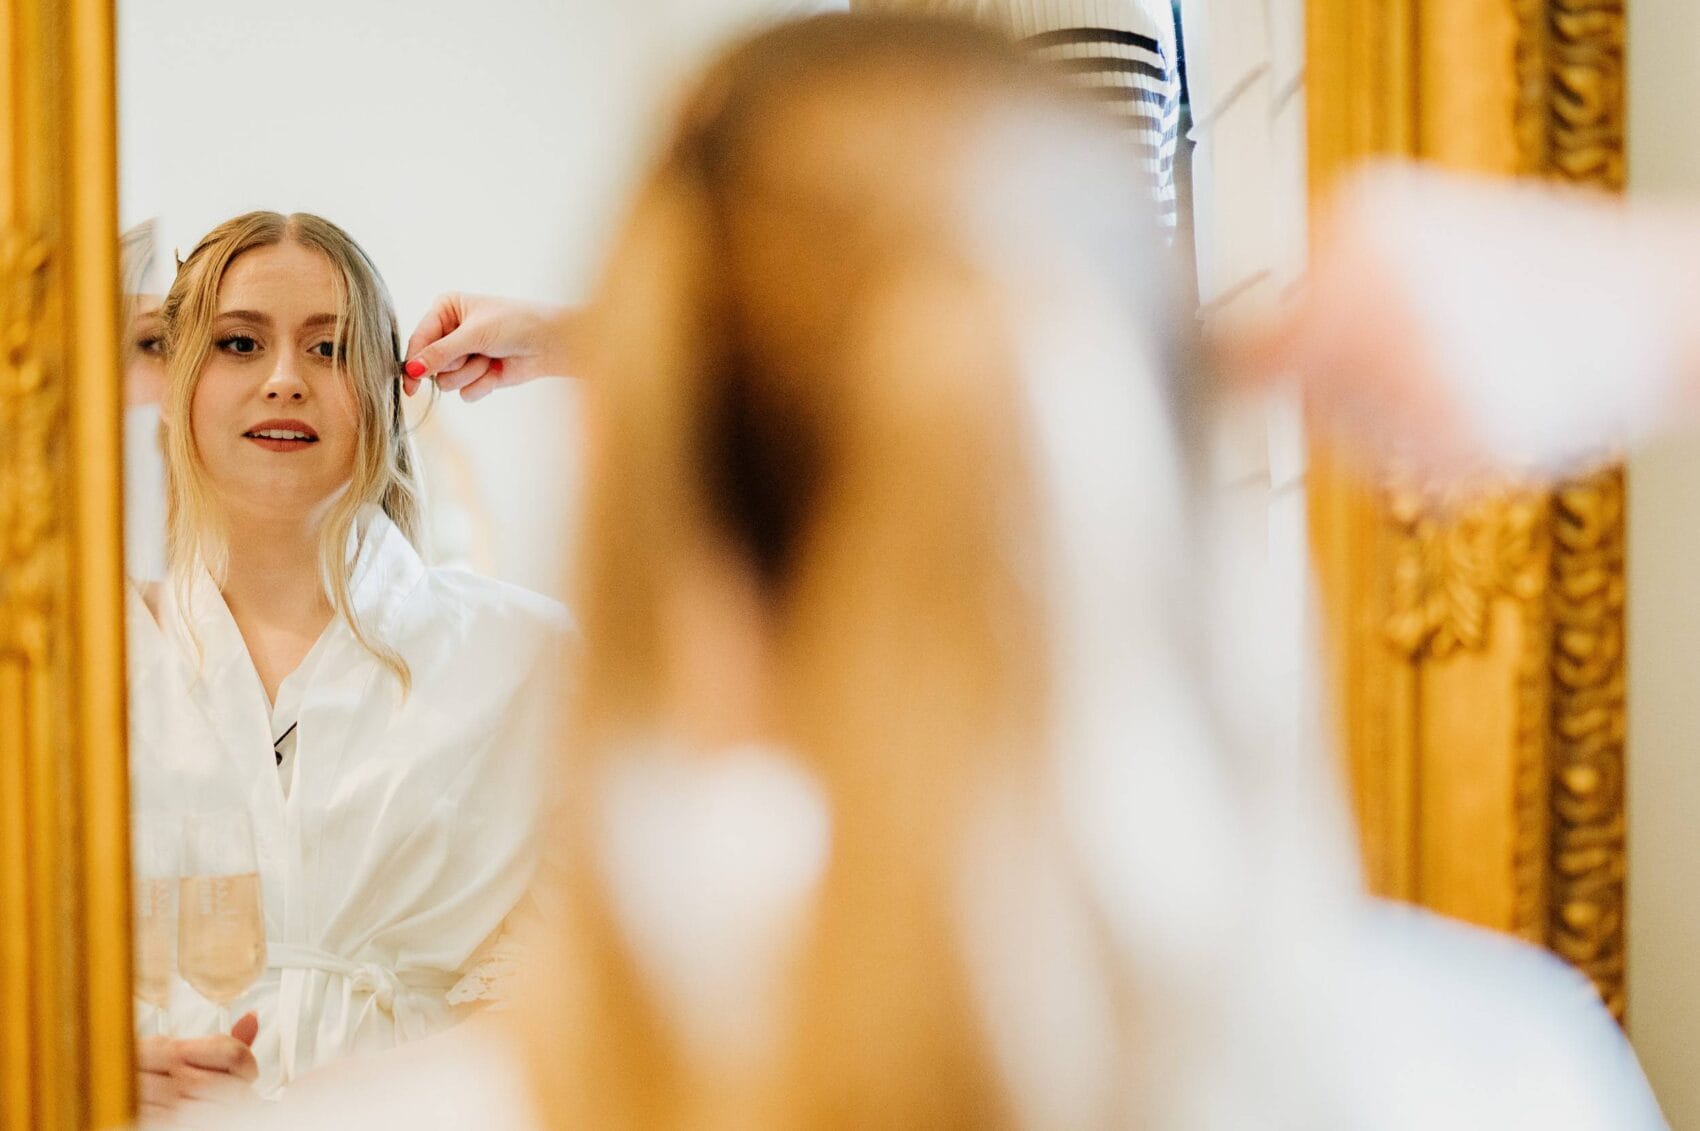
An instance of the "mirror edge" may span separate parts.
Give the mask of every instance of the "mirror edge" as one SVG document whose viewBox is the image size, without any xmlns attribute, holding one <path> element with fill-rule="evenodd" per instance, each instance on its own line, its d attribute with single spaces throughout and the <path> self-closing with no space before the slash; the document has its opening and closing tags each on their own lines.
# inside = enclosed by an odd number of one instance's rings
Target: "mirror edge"
<svg viewBox="0 0 1700 1131">
<path fill-rule="evenodd" d="M 0 100 L 0 358 L 0 759 L 0 1125 L 19 1128 L 117 1127 L 134 1118 L 122 529 L 115 38 L 112 0 L 0 0 L 0 71 L 9 76 Z"/>
</svg>

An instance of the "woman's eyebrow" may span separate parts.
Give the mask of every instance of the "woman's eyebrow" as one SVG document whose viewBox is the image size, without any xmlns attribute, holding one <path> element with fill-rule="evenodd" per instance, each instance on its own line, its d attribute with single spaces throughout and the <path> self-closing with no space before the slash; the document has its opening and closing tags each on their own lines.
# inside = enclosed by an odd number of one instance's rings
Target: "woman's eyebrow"
<svg viewBox="0 0 1700 1131">
<path fill-rule="evenodd" d="M 261 324 L 269 327 L 273 321 L 270 316 L 262 312 L 251 310 L 238 309 L 219 312 L 215 317 L 219 320 L 237 320 Z"/>
<path fill-rule="evenodd" d="M 249 322 L 269 328 L 276 322 L 270 315 L 260 311 L 240 309 L 219 312 L 215 317 L 220 321 L 227 320 Z M 329 313 L 319 313 L 308 317 L 301 324 L 301 330 L 306 331 L 316 330 L 329 326 L 335 326 L 338 320 L 336 315 Z"/>
</svg>

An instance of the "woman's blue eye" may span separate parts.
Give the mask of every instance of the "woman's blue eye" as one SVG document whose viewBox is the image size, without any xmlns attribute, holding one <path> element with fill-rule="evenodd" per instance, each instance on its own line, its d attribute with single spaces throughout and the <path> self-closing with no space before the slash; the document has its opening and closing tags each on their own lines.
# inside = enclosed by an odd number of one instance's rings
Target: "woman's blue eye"
<svg viewBox="0 0 1700 1131">
<path fill-rule="evenodd" d="M 135 343 L 135 348 L 141 353 L 153 355 L 163 354 L 163 336 L 154 335 L 142 338 Z"/>
<path fill-rule="evenodd" d="M 312 352 L 318 356 L 327 359 L 335 359 L 341 355 L 335 342 L 327 340 L 319 343 L 312 347 Z"/>
<path fill-rule="evenodd" d="M 241 355 L 250 355 L 256 353 L 259 348 L 259 342 L 254 338 L 244 334 L 233 334 L 218 340 L 217 344 L 218 348 L 226 352 Z"/>
</svg>

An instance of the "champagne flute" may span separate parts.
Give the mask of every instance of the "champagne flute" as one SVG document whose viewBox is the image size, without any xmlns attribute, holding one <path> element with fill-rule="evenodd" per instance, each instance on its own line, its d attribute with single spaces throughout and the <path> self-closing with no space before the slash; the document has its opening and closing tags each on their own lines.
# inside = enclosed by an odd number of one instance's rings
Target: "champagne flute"
<svg viewBox="0 0 1700 1131">
<path fill-rule="evenodd" d="M 229 1006 L 264 972 L 266 957 L 265 927 L 252 826 L 246 811 L 232 810 L 188 818 L 184 828 L 185 865 L 179 899 L 178 964 L 183 980 L 218 1008 L 220 1032 L 230 1028 Z"/>
<path fill-rule="evenodd" d="M 144 815 L 136 818 L 133 829 L 135 893 L 134 902 L 135 928 L 135 991 L 141 1000 L 154 1007 L 155 1034 L 163 1034 L 176 955 L 178 916 L 177 899 L 181 874 L 181 827 L 179 821 L 161 816 Z"/>
</svg>

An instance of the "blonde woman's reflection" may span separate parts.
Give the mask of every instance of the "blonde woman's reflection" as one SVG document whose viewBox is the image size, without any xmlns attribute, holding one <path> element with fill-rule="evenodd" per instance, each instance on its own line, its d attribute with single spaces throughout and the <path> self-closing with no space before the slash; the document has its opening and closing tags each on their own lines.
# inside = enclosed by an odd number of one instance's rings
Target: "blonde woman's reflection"
<svg viewBox="0 0 1700 1131">
<path fill-rule="evenodd" d="M 125 364 L 125 401 L 128 406 L 161 404 L 165 389 L 164 340 L 160 312 L 164 290 L 154 286 L 156 253 L 153 222 L 147 221 L 128 230 L 121 236 L 121 257 L 126 319 Z"/>
<path fill-rule="evenodd" d="M 488 991 L 482 968 L 531 880 L 560 657 L 569 626 L 563 609 L 539 596 L 465 572 L 427 567 L 417 550 L 421 516 L 414 457 L 401 409 L 401 361 L 394 315 L 376 269 L 347 233 L 315 215 L 251 212 L 208 233 L 181 266 L 163 304 L 169 578 L 139 589 L 131 609 L 135 734 L 132 759 L 137 810 L 146 813 L 245 808 L 254 828 L 264 900 L 268 969 L 231 1011 L 257 1014 L 258 1038 L 245 1026 L 266 1094 L 332 1057 L 404 1043 L 451 1024 Z M 212 1087 L 215 1066 L 242 1072 L 246 1060 L 217 1035 L 192 1045 L 163 1040 L 146 1046 L 143 1067 L 169 1066 L 143 1083 L 145 1100 L 162 1103 Z M 214 1010 L 180 983 L 160 1027 L 177 1038 L 205 1038 Z"/>
<path fill-rule="evenodd" d="M 132 227 L 121 236 L 125 329 L 123 356 L 125 367 L 125 569 L 133 579 L 158 580 L 164 576 L 165 479 L 160 411 L 165 385 L 164 341 L 160 310 L 167 284 L 161 277 L 154 238 L 155 224 L 151 220 Z"/>
<path fill-rule="evenodd" d="M 1327 839 L 1252 809 L 1234 775 L 1261 773 L 1255 751 L 1229 749 L 1189 626 L 1203 600 L 1155 333 L 1168 308 L 1157 226 L 1137 214 L 1139 171 L 1119 144 L 998 41 L 950 23 L 869 17 L 809 21 L 764 34 L 732 52 L 697 86 L 664 157 L 640 191 L 595 303 L 579 320 L 486 298 L 447 299 L 416 338 L 416 375 L 472 387 L 523 358 L 525 374 L 574 370 L 587 377 L 588 519 L 579 577 L 587 630 L 560 924 L 535 950 L 525 1022 L 507 1039 L 451 1033 L 289 1098 L 261 1126 L 721 1127 L 1640 1128 L 1660 1122 L 1622 1038 L 1583 982 L 1547 955 L 1436 923 L 1385 922 L 1340 879 Z"/>
</svg>

